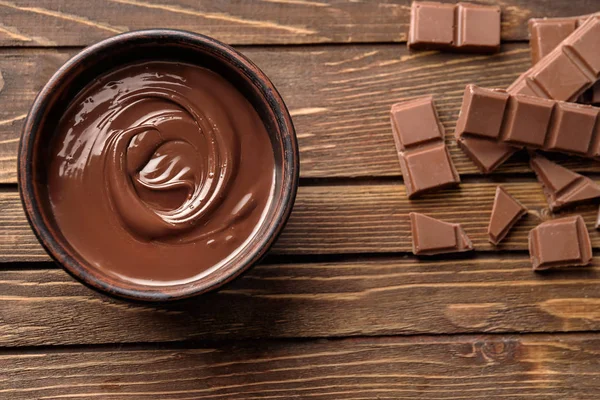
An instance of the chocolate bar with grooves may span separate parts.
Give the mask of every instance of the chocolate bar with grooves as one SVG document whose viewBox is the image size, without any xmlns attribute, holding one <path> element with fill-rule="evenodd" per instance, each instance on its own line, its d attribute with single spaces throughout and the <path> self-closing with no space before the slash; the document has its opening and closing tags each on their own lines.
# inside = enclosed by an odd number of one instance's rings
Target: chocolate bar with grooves
<svg viewBox="0 0 600 400">
<path fill-rule="evenodd" d="M 533 18 L 528 21 L 528 26 L 530 38 L 530 43 L 532 63 L 534 65 L 541 59 L 547 55 L 589 18 L 596 14 L 587 14 L 589 15 L 580 16 L 557 18 Z M 600 103 L 600 82 L 596 82 L 592 87 L 584 92 L 577 100 L 580 104 L 595 104 Z"/>
<path fill-rule="evenodd" d="M 438 118 L 434 105 L 432 96 L 426 96 L 392 105 L 390 116 L 394 140 L 397 148 L 407 194 L 409 198 L 413 198 L 424 193 L 437 189 L 456 185 L 460 182 L 460 178 L 454 166 L 444 140 L 444 129 Z"/>
<path fill-rule="evenodd" d="M 511 94 L 525 94 L 557 100 L 568 101 L 573 101 L 594 84 L 600 77 L 600 33 L 600 16 L 592 16 L 563 41 L 553 50 L 536 64 L 518 78 L 506 91 Z"/>
<path fill-rule="evenodd" d="M 484 139 L 500 142 L 520 148 L 541 149 L 546 151 L 566 153 L 588 158 L 600 159 L 600 108 L 584 105 L 521 95 L 511 95 L 503 91 L 481 88 L 474 85 L 467 85 L 464 96 L 461 110 L 454 134 L 459 138 L 466 136 L 477 136 Z"/>
<path fill-rule="evenodd" d="M 539 62 L 522 75 L 511 85 L 507 91 L 512 94 L 521 94 L 567 101 L 575 99 L 597 81 L 600 73 L 600 17 L 594 15 L 573 32 L 570 36 Z M 503 143 L 496 145 L 477 137 L 463 138 L 457 132 L 458 143 L 465 152 L 476 164 L 485 173 L 491 172 L 518 150 Z M 494 154 L 490 161 L 489 153 Z"/>
<path fill-rule="evenodd" d="M 497 6 L 472 4 L 468 3 L 449 4 L 427 1 L 414 1 L 411 7 L 411 19 L 407 44 L 410 49 L 417 50 L 441 50 L 463 52 L 494 53 L 500 50 L 501 9 Z"/>
</svg>

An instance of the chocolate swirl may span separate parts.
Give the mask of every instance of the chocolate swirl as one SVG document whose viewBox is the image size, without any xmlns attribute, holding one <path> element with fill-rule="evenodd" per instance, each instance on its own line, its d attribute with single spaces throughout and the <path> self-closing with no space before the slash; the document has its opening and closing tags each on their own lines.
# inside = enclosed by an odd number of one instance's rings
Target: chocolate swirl
<svg viewBox="0 0 600 400">
<path fill-rule="evenodd" d="M 185 243 L 210 260 L 202 269 L 209 268 L 231 254 L 247 240 L 267 206 L 273 180 L 274 159 L 267 134 L 257 114 L 239 92 L 219 76 L 207 70 L 189 65 L 165 62 L 153 62 L 126 67 L 101 78 L 80 93 L 72 103 L 59 124 L 49 183 L 49 189 L 58 224 L 65 235 L 81 251 L 89 251 L 99 256 L 91 243 L 98 240 L 109 241 L 125 260 L 135 256 L 138 250 L 159 258 L 172 255 L 163 261 L 175 260 L 193 270 L 179 254 L 191 257 L 195 254 L 181 248 Z M 117 265 L 131 275 L 131 267 L 123 268 L 124 262 L 102 256 L 99 265 Z M 97 231 L 92 238 L 77 225 L 86 221 L 94 221 L 88 228 Z M 111 236 L 122 239 L 118 244 Z"/>
<path fill-rule="evenodd" d="M 233 138 L 226 138 L 218 132 L 218 126 L 186 99 L 173 90 L 150 86 L 140 90 L 123 94 L 115 99 L 116 107 L 107 114 L 99 125 L 100 129 L 109 132 L 106 144 L 107 150 L 103 153 L 111 199 L 126 225 L 132 232 L 148 239 L 165 237 L 189 229 L 209 216 L 224 195 L 230 183 L 232 174 L 237 168 L 239 142 Z M 164 210 L 152 206 L 139 197 L 133 181 L 149 190 L 160 191 L 183 187 L 188 194 L 179 208 Z M 143 106 L 143 103 L 154 99 L 159 100 L 160 107 L 153 107 L 156 111 L 127 129 L 113 129 L 119 125 L 119 116 L 128 112 L 130 108 Z M 190 125 L 190 129 L 175 129 L 180 124 Z M 230 125 L 221 128 L 231 130 Z"/>
</svg>

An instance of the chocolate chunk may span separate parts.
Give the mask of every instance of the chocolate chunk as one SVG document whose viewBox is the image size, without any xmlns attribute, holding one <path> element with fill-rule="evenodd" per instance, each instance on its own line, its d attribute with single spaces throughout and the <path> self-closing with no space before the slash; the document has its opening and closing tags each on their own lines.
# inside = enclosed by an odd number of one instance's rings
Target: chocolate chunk
<svg viewBox="0 0 600 400">
<path fill-rule="evenodd" d="M 398 152 L 401 167 L 408 197 L 412 198 L 429 191 L 458 184 L 460 179 L 444 142 L 444 129 L 439 121 L 431 95 L 393 105 L 391 109 L 391 119 L 393 135 Z"/>
<path fill-rule="evenodd" d="M 600 103 L 600 82 L 597 81 L 592 87 L 583 93 L 583 94 L 578 100 L 579 103 L 588 104 L 592 104 L 599 105 Z"/>
<path fill-rule="evenodd" d="M 541 59 L 547 55 L 580 26 L 593 15 L 586 15 L 584 16 L 561 18 L 538 18 L 530 19 L 528 24 L 530 36 L 530 41 L 532 64 L 536 64 Z M 578 99 L 579 103 L 595 104 L 600 102 L 600 84 L 597 83 L 586 91 Z"/>
<path fill-rule="evenodd" d="M 589 264 L 592 259 L 592 250 L 589 235 L 582 217 L 578 215 L 544 222 L 529 232 L 529 249 L 532 265 L 534 270 L 541 270 L 555 267 L 572 266 L 583 266 Z"/>
<path fill-rule="evenodd" d="M 467 137 L 475 137 L 520 148 L 541 149 L 548 151 L 568 153 L 588 158 L 598 159 L 600 155 L 600 124 L 599 120 L 600 108 L 589 106 L 521 95 L 510 95 L 502 91 L 480 88 L 473 85 L 467 85 L 455 133 L 459 141 Z M 490 151 L 496 150 L 493 144 Z M 499 156 L 503 154 L 502 150 L 498 152 Z"/>
<path fill-rule="evenodd" d="M 550 121 L 554 104 L 552 101 L 528 96 L 511 96 L 509 99 L 509 105 L 506 112 L 501 137 L 505 142 L 534 147 L 538 148 L 543 146 Z"/>
<path fill-rule="evenodd" d="M 574 172 L 550 161 L 538 154 L 532 154 L 530 164 L 543 187 L 550 209 L 553 211 L 566 207 L 600 198 L 600 187 L 593 181 L 589 178 Z"/>
<path fill-rule="evenodd" d="M 498 186 L 496 192 L 488 229 L 488 233 L 490 242 L 496 245 L 503 240 L 510 230 L 516 223 L 521 218 L 527 213 L 527 209 L 518 201 L 511 196 L 503 187 Z"/>
<path fill-rule="evenodd" d="M 429 255 L 458 252 L 468 251 L 473 249 L 473 244 L 459 224 L 445 222 L 419 213 L 409 213 L 411 224 L 413 243 L 413 253 L 416 255 Z"/>
<path fill-rule="evenodd" d="M 487 6 L 465 3 L 452 4 L 424 1 L 417 1 L 412 3 L 411 12 L 411 19 L 408 42 L 408 48 L 413 49 L 443 50 L 486 53 L 497 52 L 500 47 L 500 8 L 496 6 Z"/>
<path fill-rule="evenodd" d="M 596 82 L 600 76 L 600 54 L 597 50 L 600 46 L 600 16 L 592 16 L 548 54 L 535 65 L 517 79 L 507 90 L 509 94 L 519 94 L 566 101 L 572 101 L 576 99 Z M 495 159 L 508 159 L 516 150 L 501 144 L 496 147 L 492 144 L 475 146 L 472 144 L 478 144 L 479 140 L 473 139 L 469 141 L 462 141 L 461 146 L 467 155 L 478 165 L 487 157 L 486 152 L 493 150 Z M 502 163 L 497 163 L 483 172 L 489 172 Z"/>
<path fill-rule="evenodd" d="M 548 54 L 516 80 L 507 90 L 511 95 L 520 93 L 527 94 L 534 93 L 540 97 L 566 101 L 573 101 L 600 78 L 600 55 L 597 50 L 600 46 L 600 16 L 593 16 L 587 20 Z"/>
<path fill-rule="evenodd" d="M 509 96 L 506 92 L 498 90 L 482 90 L 474 85 L 467 85 L 455 131 L 457 142 L 461 148 L 483 173 L 490 173 L 515 153 L 518 149 L 506 144 L 500 143 L 495 140 L 499 137 Z M 487 137 L 494 140 L 486 140 Z M 468 134 L 474 132 L 476 134 Z"/>
<path fill-rule="evenodd" d="M 564 40 L 594 14 L 590 14 L 582 16 L 551 18 L 533 18 L 528 21 L 528 26 L 530 37 L 530 43 L 532 64 L 535 64 L 552 51 Z"/>
</svg>

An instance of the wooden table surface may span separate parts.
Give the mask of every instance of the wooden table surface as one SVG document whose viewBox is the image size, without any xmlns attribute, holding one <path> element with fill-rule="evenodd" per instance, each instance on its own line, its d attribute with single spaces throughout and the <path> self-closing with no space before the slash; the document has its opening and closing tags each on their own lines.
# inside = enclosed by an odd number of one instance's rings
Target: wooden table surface
<svg viewBox="0 0 600 400">
<path fill-rule="evenodd" d="M 340 399 L 600 399 L 600 257 L 593 266 L 536 274 L 529 269 L 526 233 L 541 221 L 552 217 L 538 183 L 521 154 L 489 176 L 481 176 L 451 138 L 466 83 L 504 88 L 530 66 L 526 24 L 529 17 L 580 15 L 600 10 L 598 0 L 518 0 L 486 1 L 503 6 L 502 51 L 492 56 L 408 52 L 405 45 L 411 1 L 271 0 L 254 1 L 136 0 L 0 0 L 0 356 L 0 399 Z M 301 185 L 290 223 L 265 261 L 219 292 L 182 303 L 158 307 L 113 301 L 79 284 L 51 262 L 29 229 L 19 201 L 16 180 L 16 159 L 20 128 L 34 96 L 55 70 L 82 47 L 120 32 L 150 27 L 172 27 L 204 33 L 234 45 L 270 75 L 292 111 L 301 151 Z M 411 202 L 406 199 L 387 114 L 392 103 L 422 94 L 434 94 L 451 153 L 462 178 L 461 188 L 439 192 Z M 413 210 L 462 224 L 477 248 L 475 254 L 418 259 L 411 254 L 408 212 Z M 530 209 L 530 213 L 497 249 L 487 242 L 486 228 L 497 183 L 501 183 Z M 600 164 L 563 157 L 553 157 L 566 166 L 600 179 Z M 597 207 L 579 209 L 588 224 L 596 255 L 600 255 L 600 233 L 593 228 Z"/>
</svg>

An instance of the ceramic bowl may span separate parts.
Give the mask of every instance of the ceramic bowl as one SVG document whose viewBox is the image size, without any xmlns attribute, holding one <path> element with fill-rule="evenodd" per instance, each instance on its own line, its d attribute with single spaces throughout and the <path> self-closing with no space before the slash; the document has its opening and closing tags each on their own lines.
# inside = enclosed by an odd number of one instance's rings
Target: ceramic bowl
<svg viewBox="0 0 600 400">
<path fill-rule="evenodd" d="M 36 98 L 25 121 L 20 143 L 18 166 L 19 189 L 26 215 L 35 234 L 52 258 L 79 281 L 103 293 L 126 299 L 144 301 L 166 301 L 186 298 L 213 290 L 230 281 L 256 263 L 265 255 L 285 225 L 293 206 L 297 189 L 299 172 L 299 158 L 296 137 L 291 118 L 282 98 L 266 75 L 252 62 L 236 50 L 214 39 L 198 34 L 182 31 L 157 29 L 125 33 L 102 41 L 85 49 L 66 62 L 50 79 Z M 267 214 L 252 240 L 233 258 L 213 273 L 188 283 L 170 286 L 145 286 L 120 280 L 93 267 L 74 251 L 58 229 L 49 202 L 46 171 L 48 163 L 48 150 L 59 120 L 71 100 L 88 84 L 101 74 L 125 64 L 150 60 L 164 60 L 185 62 L 210 69 L 227 79 L 247 98 L 257 111 L 269 133 L 275 157 L 275 189 Z"/>
</svg>

